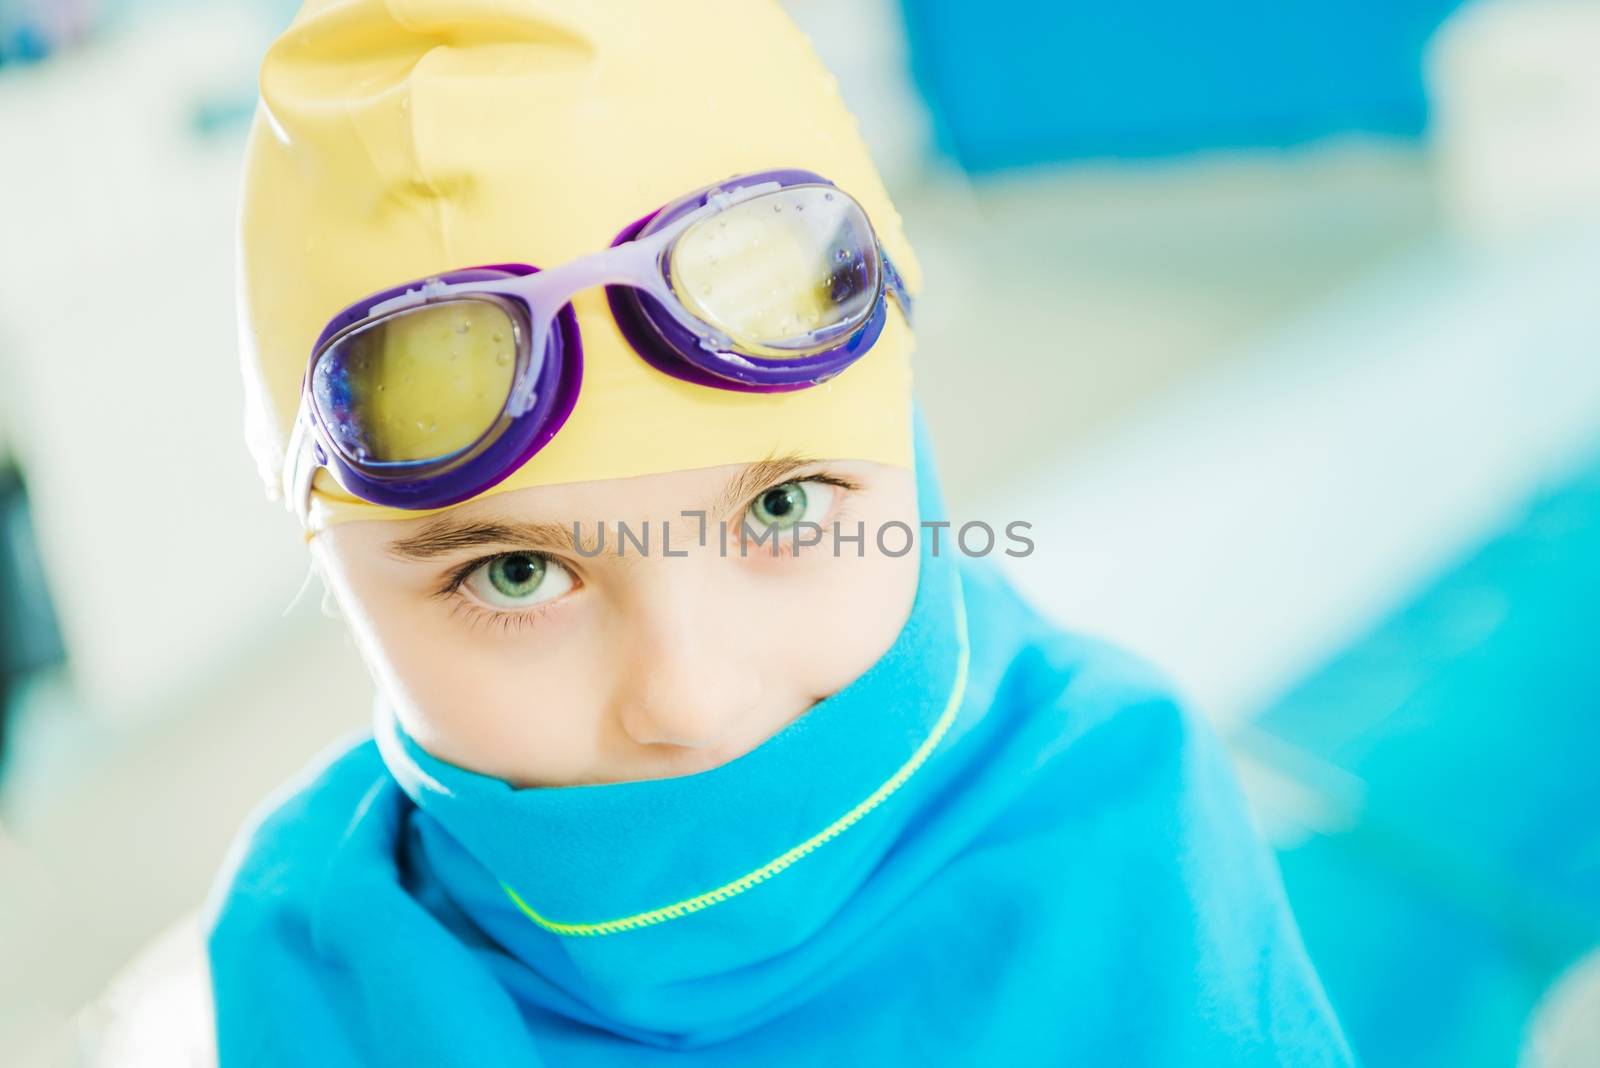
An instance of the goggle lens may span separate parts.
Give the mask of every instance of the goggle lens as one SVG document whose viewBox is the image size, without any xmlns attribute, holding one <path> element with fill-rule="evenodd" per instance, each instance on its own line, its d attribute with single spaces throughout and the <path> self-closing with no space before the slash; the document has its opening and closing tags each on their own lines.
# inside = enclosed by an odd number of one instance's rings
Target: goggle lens
<svg viewBox="0 0 1600 1068">
<path fill-rule="evenodd" d="M 773 191 L 733 205 L 692 225 L 674 242 L 669 259 L 668 281 L 688 312 L 726 334 L 743 353 L 774 359 L 798 358 L 829 348 L 837 339 L 859 328 L 872 314 L 878 294 L 881 267 L 875 238 L 863 209 L 837 188 L 803 186 Z"/>
<path fill-rule="evenodd" d="M 519 327 L 511 312 L 494 299 L 459 298 L 403 310 L 358 328 L 338 339 L 321 354 L 312 375 L 311 394 L 326 427 L 345 458 L 367 468 L 391 464 L 414 470 L 417 465 L 441 463 L 468 450 L 500 422 L 517 368 Z"/>
</svg>

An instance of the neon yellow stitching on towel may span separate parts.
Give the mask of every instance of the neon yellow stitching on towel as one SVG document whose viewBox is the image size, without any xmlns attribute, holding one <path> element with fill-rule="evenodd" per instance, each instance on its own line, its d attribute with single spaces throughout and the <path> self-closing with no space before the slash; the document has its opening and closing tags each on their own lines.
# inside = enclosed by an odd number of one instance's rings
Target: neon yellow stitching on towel
<svg viewBox="0 0 1600 1068">
<path fill-rule="evenodd" d="M 566 923 L 550 920 L 536 912 L 508 885 L 502 883 L 502 888 L 516 906 L 537 925 L 555 934 L 573 936 L 595 936 L 611 934 L 657 924 L 693 913 L 731 898 L 772 877 L 847 830 L 883 802 L 910 778 L 928 758 L 955 720 L 966 688 L 969 657 L 964 601 L 958 575 L 956 609 L 960 648 L 955 679 L 945 708 L 928 736 L 902 767 L 865 799 L 822 831 L 748 874 L 714 889 L 667 906 L 600 923 Z"/>
</svg>

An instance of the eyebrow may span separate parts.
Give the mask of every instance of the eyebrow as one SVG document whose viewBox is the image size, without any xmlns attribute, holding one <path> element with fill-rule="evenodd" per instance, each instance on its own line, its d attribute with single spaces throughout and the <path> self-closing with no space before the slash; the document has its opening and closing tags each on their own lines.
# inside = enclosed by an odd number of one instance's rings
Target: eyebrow
<svg viewBox="0 0 1600 1068">
<path fill-rule="evenodd" d="M 506 522 L 484 521 L 463 522 L 452 518 L 442 518 L 429 521 L 414 534 L 390 543 L 388 553 L 404 560 L 425 561 L 467 550 L 493 545 L 515 545 L 575 552 L 572 528 L 545 522 Z"/>
<path fill-rule="evenodd" d="M 820 462 L 812 458 L 791 455 L 766 459 L 749 464 L 729 481 L 707 511 L 712 515 L 725 515 L 761 491 L 781 482 L 796 471 Z"/>
<path fill-rule="evenodd" d="M 464 521 L 446 514 L 426 521 L 416 532 L 389 544 L 386 551 L 401 560 L 424 561 L 484 547 L 512 545 L 579 555 L 574 526 L 550 522 L 489 521 Z M 780 482 L 793 472 L 820 462 L 808 457 L 786 456 L 758 461 L 747 465 L 731 479 L 717 495 L 707 515 L 725 515 L 760 491 Z"/>
</svg>

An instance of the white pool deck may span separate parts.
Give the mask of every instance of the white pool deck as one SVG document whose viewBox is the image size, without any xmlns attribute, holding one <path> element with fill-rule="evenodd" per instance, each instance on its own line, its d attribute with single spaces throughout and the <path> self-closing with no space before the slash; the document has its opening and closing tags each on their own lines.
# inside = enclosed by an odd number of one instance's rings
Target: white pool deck
<svg viewBox="0 0 1600 1068">
<path fill-rule="evenodd" d="M 1400 604 L 1426 579 L 1520 514 L 1528 499 L 1600 453 L 1600 233 L 1567 233 L 1494 254 L 1437 241 L 1400 257 L 1212 372 L 1182 382 L 1111 432 L 1056 464 L 1047 463 L 982 502 L 983 513 L 1032 521 L 1038 550 L 1008 567 L 1015 581 L 1059 622 L 1121 641 L 1156 660 L 1223 731 L 1237 726 Z"/>
</svg>

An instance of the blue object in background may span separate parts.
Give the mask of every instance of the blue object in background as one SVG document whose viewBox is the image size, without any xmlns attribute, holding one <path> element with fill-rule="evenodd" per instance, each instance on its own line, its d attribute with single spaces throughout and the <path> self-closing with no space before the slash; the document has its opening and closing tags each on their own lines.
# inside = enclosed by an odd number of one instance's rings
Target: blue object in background
<svg viewBox="0 0 1600 1068">
<path fill-rule="evenodd" d="M 23 479 L 14 467 L 0 459 L 0 774 L 5 770 L 6 730 L 12 693 L 29 678 L 64 661 L 65 651 L 55 612 L 45 585 Z"/>
<path fill-rule="evenodd" d="M 1280 855 L 1285 881 L 1306 942 L 1354 1047 L 1368 1065 L 1465 1067 L 1514 1064 L 1537 1000 L 1560 973 L 1600 942 L 1600 628 L 1600 464 L 1600 457 L 1585 476 L 1533 506 L 1519 526 L 1497 538 L 1287 697 L 1257 724 L 1264 731 L 1361 779 L 1367 796 L 1357 821 L 1347 833 L 1313 839 Z"/>
<path fill-rule="evenodd" d="M 38 63 L 84 37 L 93 25 L 97 6 L 94 0 L 0 0 L 0 67 Z"/>
<path fill-rule="evenodd" d="M 1427 122 L 1420 62 L 1426 40 L 1460 0 L 1351 0 L 1333 5 L 1249 0 L 1204 4 L 1176 2 L 1117 5 L 1021 0 L 976 4 L 963 0 L 903 0 L 914 73 L 933 113 L 940 148 L 972 172 L 1082 157 L 1159 156 L 1220 147 L 1286 146 L 1349 130 L 1415 137 Z"/>
</svg>

